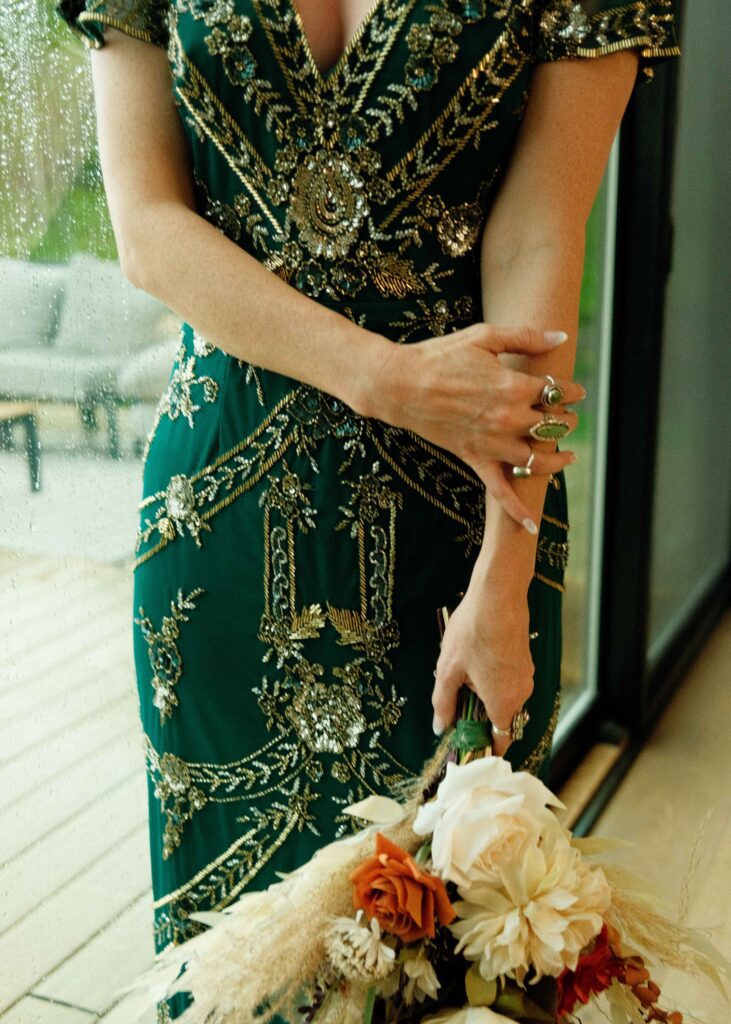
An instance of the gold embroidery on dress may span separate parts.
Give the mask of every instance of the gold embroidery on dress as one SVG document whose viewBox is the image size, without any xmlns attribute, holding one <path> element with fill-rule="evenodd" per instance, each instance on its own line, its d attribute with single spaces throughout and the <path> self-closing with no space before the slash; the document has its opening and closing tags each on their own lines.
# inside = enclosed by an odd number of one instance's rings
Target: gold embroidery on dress
<svg viewBox="0 0 731 1024">
<path fill-rule="evenodd" d="M 159 405 L 160 414 L 174 420 L 181 416 L 185 418 L 191 428 L 194 426 L 193 414 L 200 410 L 201 406 L 194 403 L 192 392 L 193 387 L 202 387 L 202 397 L 205 402 L 212 403 L 216 401 L 219 389 L 218 382 L 208 375 L 196 376 L 196 355 L 186 356 L 184 345 L 181 343 L 176 357 L 177 363 Z"/>
<path fill-rule="evenodd" d="M 497 126 L 497 120 L 490 118 L 508 88 L 526 66 L 530 55 L 521 47 L 517 33 L 507 26 L 493 45 L 458 87 L 440 114 L 434 117 L 418 141 L 385 175 L 386 183 L 395 186 L 403 193 L 403 197 L 389 212 L 378 227 L 384 231 L 405 209 L 425 192 L 437 177 L 468 144 L 475 144 L 483 132 Z"/>
<path fill-rule="evenodd" d="M 202 546 L 200 536 L 202 530 L 211 530 L 209 520 L 222 508 L 251 488 L 284 453 L 295 438 L 294 430 L 284 437 L 284 432 L 291 420 L 282 410 L 292 399 L 291 393 L 275 406 L 254 432 L 210 465 L 189 476 L 175 473 L 166 489 L 147 496 L 138 506 L 141 511 L 157 503 L 153 514 L 144 516 L 138 531 L 135 551 L 158 533 L 160 540 L 136 560 L 135 569 L 176 537 L 176 532 L 170 525 L 176 526 L 178 536 L 184 535 L 179 523 L 186 526 L 198 547 Z M 169 500 L 172 492 L 173 508 Z M 251 453 L 243 454 L 249 448 Z"/>
<path fill-rule="evenodd" d="M 183 672 L 182 660 L 177 641 L 180 635 L 180 624 L 189 621 L 189 617 L 185 613 L 195 609 L 195 599 L 205 592 L 202 588 L 196 588 L 185 596 L 180 588 L 176 597 L 170 604 L 171 616 L 164 616 L 159 631 L 155 630 L 151 621 L 146 615 L 142 606 L 139 607 L 139 617 L 133 620 L 140 628 L 147 645 L 149 658 L 153 674 L 151 682 L 154 692 L 152 704 L 159 710 L 160 725 L 164 725 L 179 702 L 177 687 Z"/>
<path fill-rule="evenodd" d="M 146 760 L 164 821 L 162 857 L 169 858 L 181 844 L 185 827 L 210 803 L 244 801 L 243 836 L 219 859 L 175 893 L 156 901 L 158 942 L 176 941 L 189 933 L 182 909 L 225 905 L 256 875 L 294 828 L 316 830 L 308 805 L 318 797 L 315 787 L 327 764 L 330 776 L 345 788 L 333 803 L 342 807 L 372 792 L 391 788 L 411 774 L 379 743 L 399 722 L 406 699 L 384 681 L 383 665 L 388 664 L 387 651 L 398 643 L 398 628 L 393 618 L 396 515 L 402 497 L 389 486 L 391 479 L 376 463 L 356 481 L 344 480 L 351 492 L 338 525 L 356 541 L 354 561 L 360 585 L 359 609 L 332 609 L 324 614 L 320 604 L 298 605 L 296 564 L 299 542 L 318 527 L 307 486 L 283 459 L 278 474 L 270 474 L 263 494 L 265 543 L 264 607 L 260 634 L 265 647 L 263 662 L 275 666 L 254 689 L 271 739 L 252 754 L 228 764 L 191 763 L 169 752 L 159 754 L 146 737 Z M 306 644 L 331 622 L 341 644 L 362 652 L 326 673 L 324 666 L 306 658 Z M 339 835 L 352 826 L 352 820 L 341 812 L 336 815 Z"/>
<path fill-rule="evenodd" d="M 73 0 L 59 0 L 58 9 L 73 30 L 82 40 L 88 48 L 99 48 L 101 44 L 92 23 L 97 23 L 118 29 L 135 38 L 164 47 L 168 44 L 168 0 L 87 0 L 84 8 L 80 10 L 78 3 Z"/>
<path fill-rule="evenodd" d="M 672 0 L 653 0 L 652 5 L 644 0 L 594 13 L 576 0 L 550 0 L 539 18 L 539 59 L 558 59 L 580 57 L 595 57 L 632 47 L 641 47 L 640 54 L 643 58 L 681 55 L 680 47 L 673 45 L 675 18 Z M 653 77 L 654 69 L 642 61 L 643 78 L 647 81 Z"/>
<path fill-rule="evenodd" d="M 517 766 L 516 770 L 534 773 L 549 752 L 551 747 L 553 738 L 560 714 L 561 700 L 561 693 L 560 688 L 554 697 L 553 708 L 547 726 L 535 747 L 522 763 Z"/>
<path fill-rule="evenodd" d="M 569 545 L 568 541 L 561 542 L 550 540 L 545 536 L 541 536 L 538 541 L 536 553 L 536 558 L 537 562 L 547 561 L 550 566 L 565 569 L 568 561 Z"/>
</svg>

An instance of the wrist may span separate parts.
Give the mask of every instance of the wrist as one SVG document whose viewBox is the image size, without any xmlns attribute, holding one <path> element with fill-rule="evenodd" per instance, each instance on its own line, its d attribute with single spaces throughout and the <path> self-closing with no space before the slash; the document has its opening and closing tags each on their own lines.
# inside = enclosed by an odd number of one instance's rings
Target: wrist
<svg viewBox="0 0 731 1024">
<path fill-rule="evenodd" d="M 502 557 L 493 551 L 487 551 L 483 548 L 474 565 L 470 579 L 469 588 L 477 591 L 482 595 L 488 594 L 501 600 L 520 601 L 527 599 L 528 590 L 533 577 L 535 556 L 530 561 L 518 559 L 513 551 L 511 557 Z"/>
<path fill-rule="evenodd" d="M 357 328 L 358 334 L 354 341 L 353 350 L 354 354 L 344 389 L 346 403 L 362 416 L 379 419 L 392 423 L 393 410 L 397 406 L 393 399 L 395 376 L 392 365 L 402 346 L 377 333 Z"/>
</svg>

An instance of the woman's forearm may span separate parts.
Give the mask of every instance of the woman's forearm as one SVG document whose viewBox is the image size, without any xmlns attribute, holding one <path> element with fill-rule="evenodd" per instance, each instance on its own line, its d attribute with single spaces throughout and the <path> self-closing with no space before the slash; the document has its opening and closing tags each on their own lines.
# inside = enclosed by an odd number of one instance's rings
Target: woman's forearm
<svg viewBox="0 0 731 1024">
<path fill-rule="evenodd" d="M 585 251 L 585 235 L 577 229 L 572 235 L 562 234 L 560 241 L 520 248 L 505 262 L 494 261 L 482 265 L 483 317 L 494 324 L 525 323 L 541 328 L 549 326 L 564 330 L 569 336 L 568 340 L 553 351 L 538 355 L 501 354 L 500 360 L 513 368 L 540 375 L 546 373 L 558 378 L 573 378 L 576 351 L 579 303 Z M 537 536 L 517 524 L 488 492 L 486 496 L 485 528 L 482 545 L 473 574 L 473 582 L 499 586 L 507 592 L 524 595 L 534 574 Z M 548 485 L 548 474 L 538 474 L 525 478 L 509 478 L 516 492 L 531 511 L 534 523 L 539 524 Z M 556 441 L 531 441 L 531 447 L 552 451 L 556 449 Z M 536 422 L 543 413 L 536 409 Z"/>
<path fill-rule="evenodd" d="M 232 356 L 312 385 L 341 399 L 358 412 L 368 416 L 378 376 L 395 345 L 385 337 L 358 326 L 344 316 L 306 297 L 274 274 L 195 211 L 178 202 L 159 202 L 139 210 L 133 225 L 127 225 L 124 244 L 119 246 L 123 272 L 136 285 L 158 298 L 209 341 Z"/>
</svg>

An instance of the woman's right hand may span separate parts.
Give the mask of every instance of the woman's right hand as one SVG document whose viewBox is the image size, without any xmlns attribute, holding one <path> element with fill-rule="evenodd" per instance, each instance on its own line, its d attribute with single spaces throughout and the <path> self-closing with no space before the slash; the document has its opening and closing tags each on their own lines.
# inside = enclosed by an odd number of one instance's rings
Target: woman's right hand
<svg viewBox="0 0 731 1024">
<path fill-rule="evenodd" d="M 520 525 L 531 515 L 511 485 L 513 465 L 525 465 L 533 451 L 532 474 L 558 473 L 573 458 L 570 450 L 554 451 L 555 441 L 535 441 L 528 433 L 530 426 L 540 420 L 544 411 L 539 400 L 546 381 L 545 374 L 533 375 L 507 367 L 497 358 L 500 351 L 536 355 L 549 353 L 557 346 L 539 330 L 529 327 L 509 327 L 478 323 L 458 331 L 410 344 L 395 344 L 377 371 L 366 404 L 375 411 L 366 413 L 398 427 L 406 428 L 457 456 L 476 472 L 488 490 Z M 564 402 L 550 411 L 575 429 L 578 415 L 565 407 L 586 397 L 585 388 L 571 379 L 555 377 L 564 394 Z"/>
</svg>

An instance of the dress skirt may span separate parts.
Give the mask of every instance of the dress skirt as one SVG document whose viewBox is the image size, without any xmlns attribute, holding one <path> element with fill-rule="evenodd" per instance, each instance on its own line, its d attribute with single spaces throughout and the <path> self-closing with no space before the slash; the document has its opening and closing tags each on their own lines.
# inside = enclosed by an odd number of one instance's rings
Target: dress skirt
<svg viewBox="0 0 731 1024">
<path fill-rule="evenodd" d="M 484 524 L 484 487 L 468 466 L 410 432 L 356 414 L 338 399 L 284 376 L 265 372 L 224 353 L 183 323 L 177 355 L 146 446 L 134 580 L 134 650 L 147 771 L 156 950 L 185 940 L 203 927 L 190 919 L 191 912 L 224 908 L 247 888 L 263 888 L 310 857 L 317 847 L 359 826 L 342 809 L 372 793 L 391 794 L 398 783 L 419 771 L 437 743 L 432 728 L 431 694 L 439 644 L 436 609 L 457 604 L 469 581 Z M 546 778 L 560 695 L 561 608 L 568 525 L 563 472 L 551 478 L 540 525 L 535 572 L 528 593 L 535 673 L 526 734 L 506 752 L 511 764 Z M 175 1018 L 186 1001 L 181 995 L 160 1007 L 160 1020 Z"/>
</svg>

